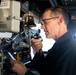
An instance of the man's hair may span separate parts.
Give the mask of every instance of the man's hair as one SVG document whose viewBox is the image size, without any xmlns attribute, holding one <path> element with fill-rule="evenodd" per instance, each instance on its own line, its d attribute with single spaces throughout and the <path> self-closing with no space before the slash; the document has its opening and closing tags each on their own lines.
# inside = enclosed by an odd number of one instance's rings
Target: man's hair
<svg viewBox="0 0 76 75">
<path fill-rule="evenodd" d="M 45 12 L 49 10 L 50 10 L 54 16 L 62 15 L 63 18 L 66 25 L 68 25 L 69 19 L 68 11 L 64 8 L 60 6 L 56 6 L 56 7 L 47 8 L 44 12 Z"/>
</svg>

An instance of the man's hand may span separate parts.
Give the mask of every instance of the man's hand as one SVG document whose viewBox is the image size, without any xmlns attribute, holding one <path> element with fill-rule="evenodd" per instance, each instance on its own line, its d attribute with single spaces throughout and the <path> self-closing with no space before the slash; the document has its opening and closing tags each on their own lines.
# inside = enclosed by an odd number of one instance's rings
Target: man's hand
<svg viewBox="0 0 76 75">
<path fill-rule="evenodd" d="M 19 75 L 25 75 L 25 74 L 28 70 L 24 64 L 23 66 L 23 63 L 19 61 L 15 60 L 12 60 L 11 58 L 10 62 L 12 67 L 12 71 L 15 72 Z"/>
<path fill-rule="evenodd" d="M 43 47 L 42 42 L 42 41 L 39 37 L 39 39 L 34 39 L 31 41 L 31 45 L 34 51 L 39 52 L 40 52 L 41 49 L 42 51 L 42 45 Z"/>
</svg>

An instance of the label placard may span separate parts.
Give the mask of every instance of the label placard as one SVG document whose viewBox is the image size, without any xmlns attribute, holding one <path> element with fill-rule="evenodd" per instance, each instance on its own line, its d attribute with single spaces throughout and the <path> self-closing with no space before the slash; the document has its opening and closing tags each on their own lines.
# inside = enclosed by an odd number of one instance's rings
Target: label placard
<svg viewBox="0 0 76 75">
<path fill-rule="evenodd" d="M 0 9 L 6 9 L 10 8 L 10 0 L 1 0 Z"/>
</svg>

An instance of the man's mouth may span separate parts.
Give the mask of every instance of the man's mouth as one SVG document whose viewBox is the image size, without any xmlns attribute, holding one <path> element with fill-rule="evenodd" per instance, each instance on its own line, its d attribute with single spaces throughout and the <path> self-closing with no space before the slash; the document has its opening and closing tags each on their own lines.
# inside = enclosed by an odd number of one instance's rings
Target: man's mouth
<svg viewBox="0 0 76 75">
<path fill-rule="evenodd" d="M 48 31 L 46 29 L 45 32 L 46 36 L 48 33 Z"/>
<path fill-rule="evenodd" d="M 47 30 L 43 31 L 46 33 L 49 31 Z"/>
</svg>

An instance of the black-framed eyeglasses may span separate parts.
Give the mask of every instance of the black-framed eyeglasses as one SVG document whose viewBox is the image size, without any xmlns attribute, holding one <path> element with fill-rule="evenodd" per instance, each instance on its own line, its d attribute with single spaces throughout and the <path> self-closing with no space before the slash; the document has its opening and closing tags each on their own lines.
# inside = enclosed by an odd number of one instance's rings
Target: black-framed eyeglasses
<svg viewBox="0 0 76 75">
<path fill-rule="evenodd" d="M 41 22 L 42 25 L 47 23 L 47 19 L 48 20 L 54 19 L 59 17 L 58 15 L 57 17 L 53 17 L 45 19 L 44 18 Z"/>
</svg>

